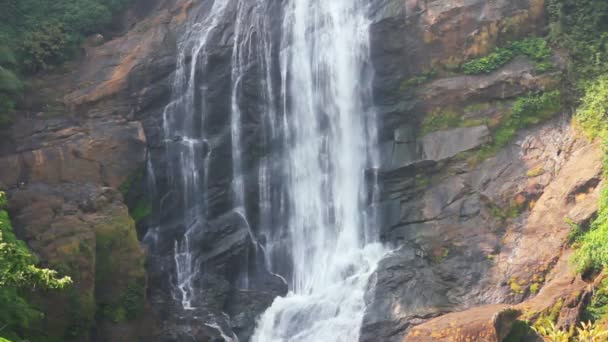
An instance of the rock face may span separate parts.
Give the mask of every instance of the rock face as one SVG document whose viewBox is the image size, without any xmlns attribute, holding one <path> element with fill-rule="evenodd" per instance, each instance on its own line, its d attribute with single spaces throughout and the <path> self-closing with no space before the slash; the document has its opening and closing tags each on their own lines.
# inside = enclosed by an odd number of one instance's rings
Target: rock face
<svg viewBox="0 0 608 342">
<path fill-rule="evenodd" d="M 501 341 L 520 312 L 534 316 L 550 310 L 558 302 L 565 303 L 558 323 L 571 327 L 587 284 L 569 270 L 566 217 L 577 223 L 588 222 L 594 213 L 601 183 L 601 148 L 577 137 L 563 112 L 546 122 L 519 132 L 507 146 L 482 161 L 471 158 L 492 140 L 495 123 L 509 113 L 515 97 L 556 88 L 559 72 L 537 74 L 531 61 L 519 56 L 496 72 L 478 76 L 459 75 L 457 66 L 467 59 L 487 53 L 498 44 L 542 32 L 545 25 L 543 0 L 427 0 L 374 0 L 369 2 L 372 15 L 372 60 L 376 73 L 374 92 L 381 129 L 382 165 L 378 175 L 381 187 L 382 241 L 395 249 L 380 264 L 369 290 L 361 341 Z M 231 205 L 231 154 L 229 120 L 233 24 L 228 22 L 215 35 L 207 57 L 213 71 L 206 75 L 211 97 L 209 116 L 213 168 L 209 176 L 210 213 L 204 234 L 193 237 L 200 246 L 200 259 L 205 270 L 197 281 L 203 299 L 198 310 L 184 313 L 171 295 L 174 240 L 184 227 L 165 230 L 154 243 L 159 253 L 147 256 L 147 269 L 143 266 L 144 252 L 136 241 L 155 229 L 159 220 L 169 225 L 179 205 L 178 194 L 165 193 L 169 179 L 167 168 L 156 168 L 151 176 L 146 160 L 160 166 L 176 162 L 165 157 L 162 128 L 164 110 L 170 99 L 176 64 L 177 43 L 188 19 L 206 15 L 212 2 L 207 0 L 139 1 L 125 19 L 131 28 L 101 45 L 92 44 L 70 73 L 41 76 L 31 90 L 42 97 L 26 101 L 26 108 L 0 146 L 0 186 L 9 191 L 17 232 L 46 263 L 76 277 L 75 293 L 38 300 L 50 310 L 44 326 L 51 335 L 71 340 L 121 341 L 221 341 L 233 335 L 245 342 L 251 335 L 258 315 L 286 290 L 283 280 L 267 272 L 248 224 Z M 258 135 L 259 95 L 255 83 L 246 77 L 248 111 L 245 115 L 246 169 L 257 163 L 265 151 Z M 450 110 L 471 124 L 423 133 L 424 118 Z M 254 275 L 252 288 L 242 290 L 234 276 L 245 264 Z M 437 77 L 425 83 L 407 88 L 408 79 L 439 69 Z M 126 204 L 135 218 L 138 207 L 152 212 L 137 219 L 137 231 Z M 150 193 L 148 183 L 153 180 L 161 193 Z M 250 174 L 245 182 L 255 185 L 258 175 Z M 75 312 L 58 312 L 63 307 L 74 307 Z M 251 64 L 248 77 L 260 71 Z M 250 185 L 246 190 L 254 195 L 257 189 Z"/>
</svg>

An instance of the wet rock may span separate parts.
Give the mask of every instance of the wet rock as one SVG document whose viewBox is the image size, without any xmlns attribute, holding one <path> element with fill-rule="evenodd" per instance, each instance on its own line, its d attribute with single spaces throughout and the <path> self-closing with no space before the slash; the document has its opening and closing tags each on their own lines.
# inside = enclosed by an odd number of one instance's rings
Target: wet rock
<svg viewBox="0 0 608 342">
<path fill-rule="evenodd" d="M 435 161 L 439 161 L 453 157 L 460 153 L 475 149 L 487 143 L 490 135 L 489 129 L 485 126 L 476 126 L 478 127 L 458 128 L 439 132 L 431 133 L 423 137 L 421 143 L 423 152 L 426 159 Z"/>
</svg>

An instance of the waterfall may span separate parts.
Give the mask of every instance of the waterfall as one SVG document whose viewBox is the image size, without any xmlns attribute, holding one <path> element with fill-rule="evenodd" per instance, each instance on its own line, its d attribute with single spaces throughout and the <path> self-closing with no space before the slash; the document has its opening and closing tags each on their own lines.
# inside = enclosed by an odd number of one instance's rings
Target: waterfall
<svg viewBox="0 0 608 342">
<path fill-rule="evenodd" d="M 373 112 L 370 108 L 372 101 L 369 65 L 369 24 L 365 1 L 351 0 L 291 0 L 285 10 L 281 59 L 283 119 L 281 123 L 286 151 L 283 161 L 287 199 L 287 232 L 292 260 L 291 291 L 287 297 L 277 299 L 261 318 L 253 338 L 256 342 L 290 341 L 357 341 L 365 307 L 364 296 L 370 278 L 384 252 L 368 224 L 374 222 L 373 211 L 367 209 L 370 185 L 366 181 L 366 169 L 375 167 L 377 162 L 375 123 Z"/>
<path fill-rule="evenodd" d="M 286 297 L 278 298 L 259 319 L 253 338 L 256 342 L 303 341 L 357 341 L 365 307 L 364 297 L 371 276 L 385 251 L 378 241 L 374 203 L 378 191 L 373 170 L 378 168 L 377 133 L 371 86 L 373 75 L 370 59 L 368 5 L 366 0 L 208 0 L 199 18 L 193 17 L 180 41 L 172 99 L 163 114 L 163 129 L 166 155 L 171 164 L 167 169 L 167 184 L 159 204 L 162 211 L 165 197 L 180 210 L 163 224 L 150 230 L 146 238 L 153 245 L 159 241 L 159 232 L 180 227 L 177 234 L 166 234 L 174 240 L 172 255 L 173 265 L 170 279 L 174 300 L 185 310 L 197 310 L 204 303 L 198 278 L 205 268 L 201 260 L 201 240 L 210 221 L 223 213 L 211 213 L 209 187 L 209 175 L 216 166 L 212 155 L 226 142 L 219 137 L 225 129 L 229 133 L 230 175 L 220 175 L 229 180 L 231 211 L 237 213 L 246 223 L 253 253 L 246 253 L 237 277 L 231 278 L 231 286 L 244 290 L 250 289 L 250 278 L 255 280 L 258 260 L 264 260 L 265 274 L 272 273 L 285 278 L 290 290 Z M 209 87 L 214 85 L 205 78 L 212 68 L 208 53 L 217 40 L 222 40 L 221 49 L 230 49 L 230 101 L 218 117 L 230 119 L 223 126 L 208 122 Z M 267 14 L 278 6 L 281 18 Z M 152 249 L 152 253 L 168 253 Z"/>
<path fill-rule="evenodd" d="M 173 100 L 165 109 L 163 115 L 163 129 L 167 154 L 174 162 L 169 168 L 169 194 L 181 194 L 181 209 L 180 224 L 184 232 L 182 237 L 174 241 L 175 285 L 174 297 L 181 302 L 184 309 L 188 310 L 193 309 L 193 302 L 196 298 L 196 290 L 194 284 L 195 277 L 200 270 L 200 265 L 195 257 L 193 238 L 202 231 L 206 221 L 206 177 L 209 167 L 209 144 L 205 136 L 205 104 L 206 96 L 204 87 L 200 87 L 198 70 L 204 69 L 207 62 L 206 50 L 213 30 L 216 28 L 229 4 L 229 0 L 219 0 L 214 2 L 210 13 L 203 22 L 193 25 L 180 45 L 176 73 L 173 86 Z M 186 59 L 190 58 L 189 66 Z"/>
</svg>

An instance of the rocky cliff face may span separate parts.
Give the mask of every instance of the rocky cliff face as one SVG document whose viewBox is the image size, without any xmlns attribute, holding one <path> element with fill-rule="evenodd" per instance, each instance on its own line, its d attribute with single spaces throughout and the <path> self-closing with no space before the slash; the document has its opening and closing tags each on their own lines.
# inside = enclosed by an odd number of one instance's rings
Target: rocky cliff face
<svg viewBox="0 0 608 342">
<path fill-rule="evenodd" d="M 376 73 L 374 92 L 380 118 L 382 147 L 382 240 L 395 250 L 382 261 L 370 289 L 362 334 L 363 341 L 501 340 L 520 313 L 537 316 L 562 302 L 559 324 L 571 325 L 588 285 L 569 269 L 566 218 L 575 223 L 586 223 L 594 214 L 601 181 L 601 154 L 598 147 L 578 137 L 571 127 L 565 110 L 550 120 L 518 132 L 515 138 L 488 158 L 478 158 L 478 152 L 494 140 L 495 123 L 507 116 L 518 96 L 555 89 L 559 84 L 560 71 L 537 73 L 533 62 L 521 56 L 494 72 L 479 76 L 462 76 L 457 67 L 465 60 L 486 54 L 499 44 L 542 33 L 546 24 L 543 0 L 494 1 L 470 0 L 372 0 L 372 59 Z M 214 124 L 214 165 L 226 165 L 212 170 L 210 230 L 200 245 L 208 271 L 200 281 L 204 286 L 204 309 L 191 316 L 175 314 L 166 274 L 171 272 L 172 236 L 162 236 L 160 250 L 167 252 L 148 259 L 147 277 L 143 266 L 144 252 L 138 243 L 159 217 L 138 217 L 135 209 L 150 206 L 155 213 L 159 199 L 146 191 L 146 160 L 165 163 L 162 139 L 162 113 L 170 99 L 178 42 L 188 18 L 205 15 L 211 2 L 205 0 L 139 1 L 127 19 L 125 34 L 86 48 L 86 55 L 67 72 L 41 77 L 33 84 L 25 113 L 6 134 L 11 139 L 0 148 L 0 185 L 9 191 L 18 233 L 44 261 L 76 277 L 75 293 L 55 298 L 38 299 L 50 308 L 77 307 L 72 316 L 49 314 L 46 323 L 51 335 L 82 340 L 131 341 L 136 336 L 156 340 L 221 340 L 221 334 L 233 332 L 245 341 L 251 334 L 256 316 L 285 291 L 284 284 L 263 270 L 257 270 L 258 282 L 252 291 L 239 291 L 231 274 L 242 260 L 256 258 L 254 244 L 240 219 L 230 211 L 230 142 L 226 118 L 229 106 L 232 25 L 217 33 L 208 59 L 214 70 L 208 77 L 214 93 L 210 119 Z M 259 93 L 252 82 L 249 99 L 252 110 L 247 119 L 251 160 L 245 163 L 254 164 L 259 156 L 255 117 Z M 426 129 L 427 118 L 448 112 L 466 125 Z M 168 174 L 162 168 L 155 170 L 155 180 L 161 190 Z M 426 82 L 408 82 L 414 77 L 430 74 Z M 138 220 L 139 235 L 126 206 Z M 170 210 L 158 214 L 169 220 Z"/>
</svg>

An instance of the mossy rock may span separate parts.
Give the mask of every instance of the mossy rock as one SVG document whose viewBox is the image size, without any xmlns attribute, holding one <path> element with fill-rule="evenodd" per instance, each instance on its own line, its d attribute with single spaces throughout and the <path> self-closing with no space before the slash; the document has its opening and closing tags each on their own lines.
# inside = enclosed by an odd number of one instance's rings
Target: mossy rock
<svg viewBox="0 0 608 342">
<path fill-rule="evenodd" d="M 97 241 L 96 250 L 96 276 L 95 283 L 97 303 L 102 317 L 116 322 L 136 318 L 143 305 L 146 281 L 144 264 L 145 258 L 136 235 L 135 224 L 125 207 L 116 210 L 110 215 L 104 216 L 94 227 Z"/>
</svg>

